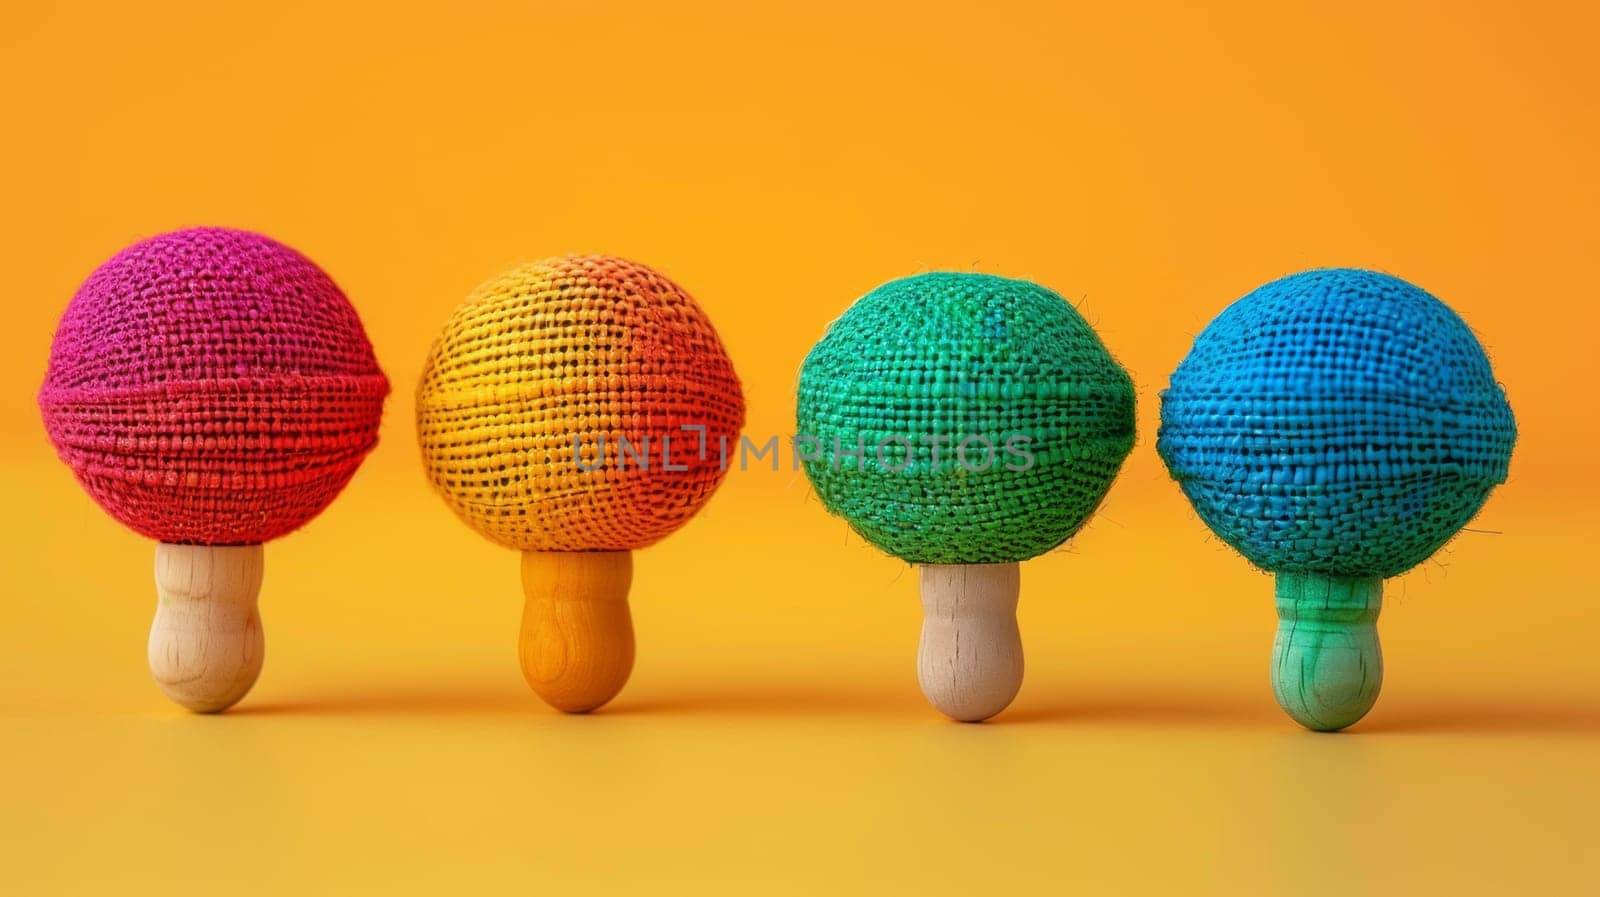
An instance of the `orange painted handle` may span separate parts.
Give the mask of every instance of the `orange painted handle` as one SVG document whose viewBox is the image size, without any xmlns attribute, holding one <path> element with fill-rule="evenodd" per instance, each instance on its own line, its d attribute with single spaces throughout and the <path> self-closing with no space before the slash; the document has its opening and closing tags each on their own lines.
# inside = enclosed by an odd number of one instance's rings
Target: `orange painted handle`
<svg viewBox="0 0 1600 897">
<path fill-rule="evenodd" d="M 631 551 L 563 552 L 526 551 L 522 554 L 521 573 L 526 601 L 522 623 L 519 653 L 522 670 L 529 685 L 548 705 L 569 713 L 585 713 L 604 705 L 619 693 L 632 671 L 635 647 L 628 597 L 632 576 Z"/>
</svg>

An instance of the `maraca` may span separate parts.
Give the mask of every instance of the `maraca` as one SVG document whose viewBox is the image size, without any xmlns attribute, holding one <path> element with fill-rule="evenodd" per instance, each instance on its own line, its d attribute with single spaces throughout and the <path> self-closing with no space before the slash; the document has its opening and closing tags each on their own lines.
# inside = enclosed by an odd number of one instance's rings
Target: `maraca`
<svg viewBox="0 0 1600 897">
<path fill-rule="evenodd" d="M 633 551 L 651 545 L 681 527 L 705 504 L 725 474 L 727 459 L 736 455 L 745 411 L 739 381 L 715 329 L 695 301 L 679 286 L 645 266 L 608 256 L 554 258 L 517 268 L 481 284 L 449 318 L 426 363 L 417 392 L 417 429 L 426 473 L 447 504 L 474 530 L 500 545 L 520 551 L 525 603 L 519 654 L 528 685 L 547 703 L 569 713 L 596 709 L 618 694 L 633 669 L 634 638 L 628 602 Z"/>
<path fill-rule="evenodd" d="M 830 326 L 803 362 L 798 391 L 797 444 L 811 482 L 827 510 L 843 518 L 869 543 L 920 568 L 924 621 L 919 649 L 919 680 L 925 696 L 938 710 L 959 721 L 982 721 L 1006 708 L 1020 689 L 1024 662 L 1016 614 L 1020 585 L 1019 563 L 1060 545 L 1081 528 L 1101 502 L 1134 442 L 1134 386 L 1070 302 L 1031 282 L 978 274 L 933 273 L 889 282 L 862 297 Z"/>
<path fill-rule="evenodd" d="M 303 526 L 338 496 L 374 444 L 388 387 L 354 308 L 327 274 L 298 252 L 257 233 L 217 228 L 197 228 L 165 234 L 131 245 L 101 266 L 81 285 L 60 320 L 39 402 L 47 431 L 59 455 L 89 494 L 117 521 L 158 542 L 155 567 L 159 603 L 147 648 L 151 672 L 168 698 L 195 712 L 217 712 L 246 695 L 261 670 L 264 646 L 257 601 L 262 579 L 263 543 Z"/>
<path fill-rule="evenodd" d="M 1363 270 L 1331 269 L 1299 273 L 1265 285 L 1227 307 L 1199 336 L 1163 394 L 1158 452 L 1206 525 L 1256 566 L 1275 573 L 1279 622 L 1272 660 L 1272 688 L 1281 707 L 1306 728 L 1332 732 L 1357 722 L 1374 706 L 1383 677 L 1377 629 L 1383 582 L 1429 558 L 1480 510 L 1494 486 L 1505 481 L 1516 434 L 1512 411 L 1474 334 L 1452 310 L 1425 291 L 1392 276 Z"/>
</svg>

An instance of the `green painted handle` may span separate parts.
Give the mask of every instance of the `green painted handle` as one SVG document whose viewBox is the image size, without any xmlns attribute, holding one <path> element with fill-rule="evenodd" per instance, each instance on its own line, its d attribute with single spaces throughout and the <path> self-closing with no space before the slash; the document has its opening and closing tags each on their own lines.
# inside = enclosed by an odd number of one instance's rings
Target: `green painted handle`
<svg viewBox="0 0 1600 897">
<path fill-rule="evenodd" d="M 1273 649 L 1272 678 L 1274 694 L 1281 707 L 1300 724 L 1315 731 L 1338 731 L 1360 720 L 1376 702 L 1382 679 L 1382 660 L 1376 626 L 1382 600 L 1382 579 L 1337 577 L 1311 573 L 1277 573 L 1276 578 L 1276 601 L 1279 623 Z"/>
</svg>

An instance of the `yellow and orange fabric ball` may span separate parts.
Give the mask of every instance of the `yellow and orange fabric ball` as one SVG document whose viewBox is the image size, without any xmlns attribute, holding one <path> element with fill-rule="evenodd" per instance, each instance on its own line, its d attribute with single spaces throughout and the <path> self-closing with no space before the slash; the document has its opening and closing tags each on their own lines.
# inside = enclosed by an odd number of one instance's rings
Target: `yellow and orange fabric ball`
<svg viewBox="0 0 1600 897">
<path fill-rule="evenodd" d="M 724 476 L 729 458 L 736 458 L 745 409 L 740 383 L 718 334 L 699 305 L 680 286 L 644 265 L 606 256 L 568 256 L 523 265 L 482 283 L 450 317 L 427 360 L 417 391 L 417 430 L 426 473 L 449 505 L 470 527 L 503 546 L 526 551 L 626 550 L 646 547 L 679 528 L 707 501 Z"/>
</svg>

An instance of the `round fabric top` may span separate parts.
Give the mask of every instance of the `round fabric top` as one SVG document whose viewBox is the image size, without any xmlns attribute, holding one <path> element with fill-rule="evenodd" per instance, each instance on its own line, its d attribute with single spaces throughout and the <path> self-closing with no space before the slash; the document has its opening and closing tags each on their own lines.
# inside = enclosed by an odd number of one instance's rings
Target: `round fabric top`
<svg viewBox="0 0 1600 897">
<path fill-rule="evenodd" d="M 452 315 L 426 361 L 417 392 L 417 429 L 426 473 L 449 506 L 476 531 L 510 549 L 551 551 L 622 550 L 646 547 L 679 528 L 709 499 L 738 450 L 745 409 L 739 381 L 715 329 L 697 303 L 675 283 L 643 265 L 602 255 L 550 259 L 515 268 L 478 286 Z"/>
<path fill-rule="evenodd" d="M 796 451 L 807 456 L 806 471 L 825 507 L 848 521 L 868 542 L 910 563 L 1015 563 L 1061 544 L 1078 530 L 1101 502 L 1134 441 L 1134 386 L 1072 304 L 1038 284 L 982 274 L 933 273 L 888 282 L 864 296 L 834 322 L 804 361 L 799 384 Z"/>
<path fill-rule="evenodd" d="M 1388 275 L 1363 270 L 1325 269 L 1296 274 L 1265 285 L 1229 306 L 1200 334 L 1163 393 L 1158 451 L 1205 523 L 1252 562 L 1267 570 L 1351 576 L 1394 576 L 1425 560 L 1474 516 L 1496 484 L 1504 482 L 1516 434 L 1514 417 L 1483 350 L 1466 324 L 1443 303 L 1417 287 Z"/>
<path fill-rule="evenodd" d="M 80 286 L 59 323 L 39 400 L 47 431 L 62 459 L 107 513 L 137 532 L 166 543 L 255 544 L 284 534 L 309 521 L 339 493 L 375 442 L 388 385 L 353 307 L 329 277 L 300 253 L 257 233 L 196 227 L 137 242 L 102 265 Z"/>
</svg>

